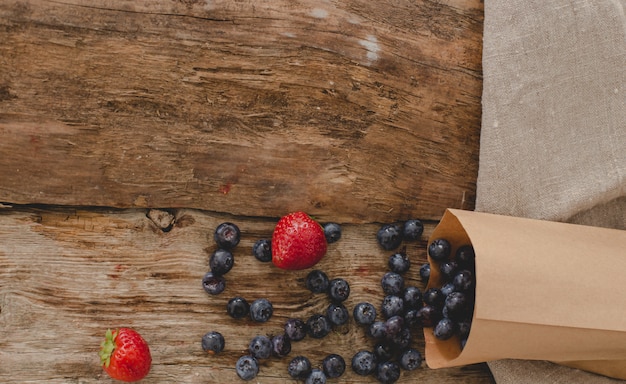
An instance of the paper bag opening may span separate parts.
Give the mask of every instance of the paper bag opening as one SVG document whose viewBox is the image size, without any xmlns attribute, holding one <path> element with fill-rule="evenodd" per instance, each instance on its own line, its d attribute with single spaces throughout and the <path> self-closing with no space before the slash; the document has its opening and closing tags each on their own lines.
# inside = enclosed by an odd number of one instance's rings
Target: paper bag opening
<svg viewBox="0 0 626 384">
<path fill-rule="evenodd" d="M 434 239 L 445 238 L 452 244 L 452 256 L 459 246 L 472 244 L 475 254 L 475 300 L 471 329 L 463 350 L 457 337 L 442 341 L 433 336 L 432 328 L 424 328 L 426 363 L 431 368 L 451 367 L 508 358 L 553 361 L 613 377 L 626 379 L 626 316 L 622 316 L 626 308 L 626 280 L 623 275 L 626 270 L 626 231 L 528 219 L 449 209 L 429 238 L 429 245 Z M 438 264 L 429 257 L 431 275 L 427 288 L 440 287 L 443 281 Z"/>
</svg>

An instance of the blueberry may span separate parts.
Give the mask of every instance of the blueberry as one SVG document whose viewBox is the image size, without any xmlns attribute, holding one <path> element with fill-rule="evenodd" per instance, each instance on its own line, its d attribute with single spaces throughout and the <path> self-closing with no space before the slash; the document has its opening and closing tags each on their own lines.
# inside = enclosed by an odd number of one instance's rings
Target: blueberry
<svg viewBox="0 0 626 384">
<path fill-rule="evenodd" d="M 421 280 L 423 283 L 427 284 L 430 276 L 430 264 L 428 263 L 424 263 L 420 268 L 419 272 Z"/>
<path fill-rule="evenodd" d="M 440 264 L 440 271 L 443 276 L 448 280 L 451 280 L 458 271 L 459 267 L 458 263 L 453 260 L 449 260 L 451 261 L 447 261 Z"/>
<path fill-rule="evenodd" d="M 327 309 L 326 315 L 331 324 L 337 326 L 343 325 L 347 322 L 349 318 L 349 314 L 347 308 L 343 304 L 339 303 L 330 303 Z"/>
<path fill-rule="evenodd" d="M 252 249 L 252 253 L 256 259 L 262 262 L 271 262 L 272 258 L 271 240 L 265 239 L 260 239 L 255 242 Z"/>
<path fill-rule="evenodd" d="M 473 273 L 468 270 L 460 270 L 454 277 L 452 281 L 455 287 L 459 291 L 470 291 L 474 286 L 474 280 Z"/>
<path fill-rule="evenodd" d="M 243 297 L 237 296 L 230 299 L 227 304 L 226 309 L 227 307 L 227 313 L 233 318 L 241 318 L 246 317 L 249 313 L 250 306 L 248 302 Z"/>
<path fill-rule="evenodd" d="M 292 341 L 298 341 L 302 340 L 306 336 L 307 330 L 305 322 L 299 319 L 295 318 L 290 318 L 285 322 L 284 329 L 285 333 L 288 338 Z"/>
<path fill-rule="evenodd" d="M 324 233 L 327 243 L 333 243 L 339 240 L 340 239 L 342 234 L 341 227 L 338 223 L 331 222 L 329 223 L 324 224 L 323 229 L 324 229 Z"/>
<path fill-rule="evenodd" d="M 211 355 L 216 354 L 222 352 L 225 346 L 225 342 L 224 338 L 222 334 L 216 331 L 211 331 L 203 335 L 201 343 L 203 350 Z"/>
<path fill-rule="evenodd" d="M 433 327 L 441 318 L 441 311 L 434 307 L 429 305 L 426 305 L 419 309 L 417 315 L 420 321 L 424 327 Z"/>
<path fill-rule="evenodd" d="M 299 379 L 304 380 L 311 372 L 312 368 L 310 360 L 304 356 L 300 355 L 293 358 L 289 363 L 287 369 L 290 376 L 295 379 Z"/>
<path fill-rule="evenodd" d="M 233 223 L 226 222 L 219 224 L 214 233 L 214 239 L 218 246 L 218 247 L 226 249 L 231 249 L 238 245 L 240 238 L 241 233 L 239 228 Z"/>
<path fill-rule="evenodd" d="M 389 318 L 395 315 L 402 315 L 404 311 L 404 303 L 402 298 L 398 296 L 394 295 L 386 295 L 383 299 L 381 306 L 381 312 L 385 318 Z"/>
<path fill-rule="evenodd" d="M 407 348 L 409 349 L 404 350 L 400 356 L 399 361 L 400 367 L 405 370 L 410 371 L 414 370 L 422 366 L 422 357 L 421 353 L 417 350 L 412 348 Z"/>
<path fill-rule="evenodd" d="M 359 350 L 353 357 L 351 361 L 351 365 L 352 369 L 356 374 L 364 376 L 370 375 L 376 371 L 377 364 L 377 360 L 375 356 L 372 352 L 365 350 Z"/>
<path fill-rule="evenodd" d="M 404 304 L 405 311 L 412 309 L 418 309 L 422 306 L 423 302 L 422 292 L 418 287 L 414 286 L 407 286 L 404 290 L 402 296 Z"/>
<path fill-rule="evenodd" d="M 428 248 L 428 253 L 433 260 L 440 263 L 445 261 L 449 258 L 451 251 L 451 246 L 449 242 L 445 239 L 434 239 L 430 244 Z"/>
<path fill-rule="evenodd" d="M 463 339 L 468 337 L 470 332 L 471 326 L 471 320 L 463 320 L 458 322 L 457 323 L 457 332 L 460 338 Z"/>
<path fill-rule="evenodd" d="M 329 378 L 337 378 L 341 376 L 344 372 L 346 367 L 345 361 L 341 355 L 335 354 L 329 354 L 323 359 L 322 364 L 322 368 L 325 374 Z"/>
<path fill-rule="evenodd" d="M 323 271 L 319 270 L 313 270 L 306 275 L 305 284 L 307 288 L 314 293 L 324 293 L 328 291 L 329 283 L 329 279 L 327 275 Z"/>
<path fill-rule="evenodd" d="M 397 315 L 388 318 L 385 322 L 386 334 L 387 338 L 392 338 L 396 336 L 403 329 L 404 325 L 404 317 Z"/>
<path fill-rule="evenodd" d="M 443 295 L 447 297 L 449 294 L 457 290 L 456 289 L 456 288 L 452 282 L 448 282 L 441 287 L 440 290 Z"/>
<path fill-rule="evenodd" d="M 401 243 L 403 239 L 403 232 L 401 227 L 397 224 L 385 224 L 378 230 L 377 235 L 377 240 L 380 246 L 385 250 L 392 250 L 398 247 Z"/>
<path fill-rule="evenodd" d="M 370 326 L 368 330 L 370 336 L 374 338 L 375 339 L 381 339 L 386 338 L 387 334 L 387 332 L 386 325 L 384 321 L 374 321 Z"/>
<path fill-rule="evenodd" d="M 423 295 L 423 300 L 425 304 L 430 305 L 436 308 L 442 308 L 445 300 L 445 296 L 439 288 L 432 287 L 426 290 Z"/>
<path fill-rule="evenodd" d="M 353 312 L 353 316 L 357 324 L 364 325 L 370 325 L 374 322 L 376 318 L 377 312 L 373 304 L 366 302 L 361 302 L 354 306 Z"/>
<path fill-rule="evenodd" d="M 345 280 L 341 278 L 334 278 L 329 283 L 328 294 L 331 300 L 335 302 L 342 302 L 346 300 L 349 296 L 350 292 L 350 288 L 349 283 Z"/>
<path fill-rule="evenodd" d="M 258 335 L 253 337 L 249 344 L 249 351 L 252 356 L 258 359 L 264 359 L 269 358 L 272 352 L 273 348 L 272 342 L 270 338 L 266 336 L 262 335 Z"/>
<path fill-rule="evenodd" d="M 331 323 L 327 316 L 319 314 L 312 314 L 307 321 L 306 326 L 310 337 L 318 339 L 326 336 L 330 333 L 331 329 Z"/>
<path fill-rule="evenodd" d="M 226 282 L 223 276 L 215 274 L 212 272 L 207 272 L 204 276 L 202 280 L 202 284 L 205 291 L 210 294 L 215 295 L 220 293 L 224 291 L 226 284 Z"/>
<path fill-rule="evenodd" d="M 273 313 L 273 307 L 271 302 L 265 298 L 261 298 L 254 301 L 250 306 L 250 316 L 253 321 L 260 322 L 267 322 L 271 317 Z"/>
<path fill-rule="evenodd" d="M 455 256 L 456 261 L 463 267 L 471 270 L 474 266 L 475 262 L 475 251 L 471 245 L 463 245 L 457 249 Z"/>
<path fill-rule="evenodd" d="M 387 384 L 396 383 L 400 376 L 400 367 L 396 362 L 392 361 L 386 361 L 378 365 L 376 371 L 376 378 L 380 383 Z"/>
<path fill-rule="evenodd" d="M 381 286 L 385 294 L 390 295 L 400 295 L 404 288 L 404 278 L 400 274 L 393 272 L 386 272 L 383 276 L 381 280 Z"/>
<path fill-rule="evenodd" d="M 398 252 L 389 256 L 388 262 L 388 266 L 391 271 L 399 274 L 403 274 L 409 270 L 411 264 L 409 259 L 405 252 Z"/>
<path fill-rule="evenodd" d="M 244 355 L 237 360 L 236 367 L 236 372 L 239 377 L 243 380 L 249 381 L 256 377 L 259 371 L 259 367 L 257 359 L 252 356 L 248 355 Z"/>
<path fill-rule="evenodd" d="M 317 368 L 313 368 L 310 373 L 307 377 L 305 381 L 305 384 L 325 384 L 327 379 L 326 380 L 326 376 L 323 371 Z"/>
<path fill-rule="evenodd" d="M 398 333 L 390 339 L 392 343 L 396 346 L 397 349 L 403 349 L 407 347 L 411 344 L 412 337 L 410 329 L 405 327 L 401 329 L 399 333 Z"/>
<path fill-rule="evenodd" d="M 390 360 L 394 356 L 395 350 L 394 346 L 392 343 L 385 341 L 381 341 L 374 345 L 373 351 L 378 361 L 385 361 Z"/>
<path fill-rule="evenodd" d="M 214 274 L 221 275 L 225 274 L 231 270 L 234 264 L 234 259 L 233 254 L 229 251 L 221 248 L 214 251 L 209 260 L 209 266 L 211 270 Z"/>
<path fill-rule="evenodd" d="M 423 326 L 422 325 L 421 317 L 419 313 L 419 308 L 415 308 L 417 309 L 410 309 L 405 312 L 404 317 L 405 323 L 407 327 L 411 328 Z"/>
<path fill-rule="evenodd" d="M 284 334 L 280 334 L 275 336 L 271 338 L 272 344 L 272 351 L 274 356 L 279 357 L 283 357 L 287 355 L 291 352 L 291 344 L 290 340 L 288 336 Z"/>
<path fill-rule="evenodd" d="M 424 228 L 423 224 L 420 220 L 416 219 L 407 220 L 404 224 L 403 229 L 403 238 L 408 241 L 412 241 L 419 240 L 422 234 L 423 234 Z"/>
<path fill-rule="evenodd" d="M 461 292 L 452 292 L 446 297 L 444 307 L 447 317 L 453 320 L 459 320 L 467 316 L 467 311 L 469 307 L 467 298 L 465 294 Z"/>
<path fill-rule="evenodd" d="M 433 330 L 433 334 L 437 339 L 444 340 L 450 339 L 456 331 L 456 324 L 450 319 L 444 317 L 437 323 Z"/>
</svg>

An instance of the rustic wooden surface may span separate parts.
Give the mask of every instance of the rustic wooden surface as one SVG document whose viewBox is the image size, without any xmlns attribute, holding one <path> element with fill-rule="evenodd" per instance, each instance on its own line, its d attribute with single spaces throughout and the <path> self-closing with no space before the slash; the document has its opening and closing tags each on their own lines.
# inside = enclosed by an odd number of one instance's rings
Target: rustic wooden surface
<svg viewBox="0 0 626 384">
<path fill-rule="evenodd" d="M 287 273 L 252 259 L 250 249 L 256 239 L 269 236 L 278 217 L 292 210 L 305 210 L 321 220 L 341 222 L 345 235 L 319 266 L 332 275 L 341 275 L 352 283 L 351 305 L 361 300 L 380 300 L 378 281 L 385 269 L 386 254 L 376 246 L 374 235 L 380 223 L 415 217 L 426 219 L 428 234 L 447 207 L 473 209 L 480 128 L 482 2 L 478 0 L 415 1 L 169 1 L 133 2 L 118 0 L 0 1 L 0 333 L 0 382 L 110 382 L 97 363 L 97 349 L 105 328 L 130 324 L 143 332 L 153 348 L 154 366 L 146 382 L 238 382 L 232 366 L 253 334 L 275 331 L 288 315 L 306 316 L 324 307 L 323 298 L 307 294 L 302 285 L 303 272 Z M 244 233 L 226 293 L 209 298 L 200 285 L 213 244 L 207 236 L 223 220 L 238 222 Z M 232 324 L 223 313 L 226 299 L 235 292 L 251 298 L 267 296 L 278 308 L 271 322 L 261 326 L 244 321 Z M 319 342 L 294 344 L 294 351 L 316 359 L 332 351 L 350 357 L 355 346 L 368 343 L 361 331 L 354 325 Z M 402 376 L 401 381 L 489 383 L 493 381 L 485 365 L 443 370 L 422 369 Z M 208 357 L 199 349 L 202 333 L 218 328 L 227 336 L 228 350 L 220 357 Z M 287 382 L 286 359 L 264 362 L 258 382 Z M 172 231 L 162 232 L 149 217 L 150 207 L 166 210 L 176 217 Z M 407 247 L 415 266 L 425 260 L 424 241 Z M 349 372 L 340 382 L 364 382 Z M 415 267 L 409 279 L 417 283 Z"/>
</svg>

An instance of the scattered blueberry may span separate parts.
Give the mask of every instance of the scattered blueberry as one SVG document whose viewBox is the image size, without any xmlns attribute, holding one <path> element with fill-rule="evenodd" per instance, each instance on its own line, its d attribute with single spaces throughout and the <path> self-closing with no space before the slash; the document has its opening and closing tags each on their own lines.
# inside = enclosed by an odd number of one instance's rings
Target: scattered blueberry
<svg viewBox="0 0 626 384">
<path fill-rule="evenodd" d="M 361 302 L 356 304 L 353 310 L 353 316 L 357 324 L 364 325 L 370 325 L 374 322 L 376 318 L 377 312 L 373 304 L 366 302 Z"/>
<path fill-rule="evenodd" d="M 307 330 L 305 322 L 299 319 L 295 318 L 290 318 L 285 322 L 284 329 L 285 333 L 288 338 L 292 341 L 298 341 L 302 340 L 306 336 Z"/>
<path fill-rule="evenodd" d="M 202 284 L 205 291 L 210 294 L 215 295 L 220 293 L 224 291 L 226 284 L 226 282 L 223 276 L 215 274 L 212 272 L 207 272 L 204 276 L 202 280 Z"/>
<path fill-rule="evenodd" d="M 448 240 L 444 239 L 434 239 L 429 245 L 428 249 L 428 253 L 433 260 L 440 263 L 445 261 L 449 258 L 451 251 L 451 245 Z"/>
<path fill-rule="evenodd" d="M 422 306 L 423 302 L 423 298 L 421 290 L 415 286 L 407 286 L 404 290 L 402 296 L 404 304 L 405 311 L 412 309 L 418 309 Z"/>
<path fill-rule="evenodd" d="M 325 374 L 329 378 L 337 378 L 341 376 L 344 372 L 346 367 L 345 361 L 341 355 L 335 354 L 329 354 L 323 359 L 322 364 L 322 368 Z"/>
<path fill-rule="evenodd" d="M 226 309 L 227 307 L 227 313 L 233 318 L 241 318 L 246 317 L 249 313 L 250 306 L 246 299 L 239 296 L 237 296 L 230 299 L 227 304 Z"/>
<path fill-rule="evenodd" d="M 471 245 L 463 245 L 457 249 L 455 256 L 456 261 L 463 267 L 471 270 L 474 266 L 475 262 L 475 251 Z"/>
<path fill-rule="evenodd" d="M 404 288 L 404 278 L 399 274 L 395 272 L 386 272 L 381 279 L 381 285 L 383 292 L 387 295 L 400 295 Z"/>
<path fill-rule="evenodd" d="M 474 281 L 472 272 L 468 270 L 462 270 L 455 275 L 452 281 L 455 287 L 459 291 L 469 291 L 474 285 Z"/>
<path fill-rule="evenodd" d="M 330 282 L 328 276 L 323 271 L 319 270 L 313 270 L 306 275 L 305 284 L 307 288 L 314 293 L 324 293 L 328 291 L 329 284 Z"/>
<path fill-rule="evenodd" d="M 370 336 L 375 339 L 381 339 L 386 338 L 387 334 L 387 332 L 386 325 L 384 321 L 374 321 L 370 326 L 368 330 Z"/>
<path fill-rule="evenodd" d="M 349 284 L 345 279 L 341 278 L 334 278 L 329 283 L 328 294 L 331 300 L 335 302 L 342 302 L 346 300 L 349 296 L 350 292 L 350 288 Z"/>
<path fill-rule="evenodd" d="M 273 355 L 277 357 L 283 357 L 287 355 L 291 352 L 291 344 L 290 339 L 286 334 L 280 334 L 275 336 L 271 338 L 272 343 Z"/>
<path fill-rule="evenodd" d="M 292 378 L 301 380 L 306 379 L 311 372 L 312 368 L 310 360 L 304 356 L 300 355 L 293 358 L 289 363 L 287 369 L 289 374 Z"/>
<path fill-rule="evenodd" d="M 216 331 L 211 331 L 203 335 L 201 343 L 203 350 L 208 353 L 213 355 L 222 352 L 225 346 L 225 342 L 224 338 L 222 334 Z"/>
<path fill-rule="evenodd" d="M 310 373 L 307 377 L 305 381 L 305 384 L 325 384 L 327 379 L 325 373 L 321 370 L 317 368 L 313 368 Z"/>
<path fill-rule="evenodd" d="M 457 330 L 458 334 L 461 339 L 466 339 L 469 335 L 471 327 L 471 320 L 463 320 L 458 322 L 457 323 Z"/>
<path fill-rule="evenodd" d="M 214 239 L 218 246 L 218 247 L 226 249 L 231 249 L 238 245 L 240 238 L 241 233 L 239 228 L 235 224 L 228 222 L 219 224 L 214 233 Z"/>
<path fill-rule="evenodd" d="M 421 280 L 423 283 L 427 284 L 430 277 L 430 264 L 428 263 L 424 263 L 420 268 L 419 272 Z"/>
<path fill-rule="evenodd" d="M 452 279 L 457 272 L 458 272 L 459 266 L 457 262 L 453 260 L 449 260 L 451 261 L 447 261 L 440 264 L 440 271 L 444 278 L 448 280 Z"/>
<path fill-rule="evenodd" d="M 387 319 L 395 315 L 402 315 L 404 311 L 404 303 L 402 298 L 398 296 L 394 295 L 386 295 L 383 299 L 381 306 L 381 312 L 383 316 Z"/>
<path fill-rule="evenodd" d="M 221 275 L 225 274 L 231 270 L 234 264 L 234 259 L 233 254 L 229 251 L 225 249 L 219 248 L 212 254 L 209 260 L 209 265 L 210 269 L 214 274 Z"/>
<path fill-rule="evenodd" d="M 398 247 L 401 243 L 403 239 L 403 231 L 401 227 L 397 224 L 385 224 L 378 230 L 377 235 L 377 240 L 380 246 L 385 250 L 392 250 Z"/>
<path fill-rule="evenodd" d="M 353 357 L 351 361 L 351 365 L 352 369 L 355 373 L 359 375 L 366 376 L 371 374 L 375 372 L 378 363 L 376 357 L 372 352 L 365 350 L 361 350 L 356 353 Z"/>
<path fill-rule="evenodd" d="M 412 348 L 407 348 L 409 349 L 404 350 L 400 356 L 399 361 L 400 367 L 405 370 L 410 371 L 414 370 L 422 366 L 422 357 L 421 353 L 417 350 Z"/>
<path fill-rule="evenodd" d="M 243 380 L 249 381 L 256 377 L 259 371 L 259 367 L 258 362 L 253 356 L 248 355 L 244 355 L 237 360 L 236 367 L 236 372 L 239 377 Z"/>
<path fill-rule="evenodd" d="M 426 290 L 423 295 L 423 302 L 428 305 L 430 305 L 436 308 L 442 308 L 445 300 L 445 296 L 439 288 L 432 287 Z"/>
<path fill-rule="evenodd" d="M 393 344 L 399 349 L 403 349 L 408 347 L 411 343 L 412 337 L 410 329 L 405 327 L 401 329 L 399 333 L 394 336 L 390 339 Z"/>
<path fill-rule="evenodd" d="M 444 340 L 450 339 L 454 334 L 456 330 L 455 323 L 450 319 L 444 317 L 437 323 L 433 330 L 433 334 L 437 339 Z"/>
<path fill-rule="evenodd" d="M 440 319 L 442 315 L 440 310 L 430 305 L 426 305 L 419 309 L 417 315 L 420 321 L 424 327 L 433 327 Z"/>
<path fill-rule="evenodd" d="M 272 258 L 271 240 L 265 239 L 260 239 L 255 242 L 252 249 L 252 253 L 256 259 L 262 262 L 271 262 Z"/>
<path fill-rule="evenodd" d="M 265 359 L 270 357 L 272 353 L 273 349 L 273 345 L 271 340 L 269 337 L 262 335 L 258 335 L 253 337 L 249 344 L 249 351 L 252 356 L 258 359 Z"/>
<path fill-rule="evenodd" d="M 391 271 L 399 274 L 403 274 L 409 270 L 411 264 L 409 258 L 405 252 L 397 252 L 389 256 L 388 262 L 388 266 Z"/>
<path fill-rule="evenodd" d="M 389 318 L 385 321 L 386 335 L 387 338 L 392 338 L 396 336 L 403 329 L 404 325 L 404 319 L 401 315 L 396 315 Z"/>
<path fill-rule="evenodd" d="M 420 308 L 416 308 L 418 309 L 409 309 L 405 312 L 404 317 L 405 322 L 406 326 L 410 328 L 421 327 L 422 323 L 421 316 L 419 312 Z"/>
<path fill-rule="evenodd" d="M 319 314 L 312 314 L 307 321 L 306 325 L 309 336 L 317 339 L 322 338 L 326 336 L 330 333 L 331 329 L 331 323 L 327 316 Z"/>
<path fill-rule="evenodd" d="M 380 383 L 387 384 L 396 383 L 400 376 L 400 367 L 396 362 L 392 361 L 387 361 L 382 363 L 378 364 L 376 371 L 376 378 Z"/>
<path fill-rule="evenodd" d="M 452 282 L 447 282 L 449 283 L 445 283 L 440 289 L 443 295 L 447 297 L 450 293 L 456 291 L 456 288 Z"/>
<path fill-rule="evenodd" d="M 342 234 L 341 227 L 338 223 L 331 222 L 329 223 L 324 224 L 323 229 L 324 229 L 324 233 L 327 243 L 333 243 L 339 240 L 340 239 Z"/>
<path fill-rule="evenodd" d="M 378 361 L 385 361 L 389 360 L 394 356 L 395 350 L 394 345 L 387 341 L 382 341 L 375 344 L 373 349 L 373 353 L 374 353 Z"/>
<path fill-rule="evenodd" d="M 339 326 L 344 324 L 348 322 L 349 317 L 349 313 L 347 309 L 343 304 L 339 303 L 330 303 L 327 309 L 326 315 L 328 319 L 332 325 Z"/>
<path fill-rule="evenodd" d="M 250 306 L 250 316 L 253 321 L 260 322 L 267 322 L 271 317 L 273 313 L 273 307 L 271 302 L 265 298 L 261 298 L 254 301 Z"/>
<path fill-rule="evenodd" d="M 453 320 L 457 321 L 467 316 L 467 311 L 469 307 L 468 299 L 464 293 L 455 291 L 450 293 L 445 300 L 444 309 L 446 312 L 446 316 Z"/>
<path fill-rule="evenodd" d="M 412 241 L 419 240 L 422 234 L 423 234 L 424 228 L 423 224 L 420 220 L 416 219 L 407 220 L 404 224 L 403 229 L 403 237 L 405 240 Z"/>
</svg>

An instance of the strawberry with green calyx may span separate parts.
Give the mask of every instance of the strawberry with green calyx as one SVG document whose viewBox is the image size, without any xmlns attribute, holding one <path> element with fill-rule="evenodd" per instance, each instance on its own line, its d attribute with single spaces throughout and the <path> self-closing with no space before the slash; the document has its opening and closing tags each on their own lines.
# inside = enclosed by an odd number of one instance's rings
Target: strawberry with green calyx
<svg viewBox="0 0 626 384">
<path fill-rule="evenodd" d="M 318 263 L 325 256 L 327 249 L 327 242 L 325 236 L 323 227 L 316 221 L 304 212 L 298 211 L 282 217 L 278 222 L 274 230 L 271 241 L 272 247 L 272 261 L 274 265 L 282 269 L 291 270 L 299 270 L 309 268 Z"/>
<path fill-rule="evenodd" d="M 112 379 L 128 382 L 139 381 L 147 375 L 150 370 L 152 360 L 150 350 L 146 341 L 135 330 L 128 328 L 120 328 L 117 330 L 107 330 L 104 341 L 101 344 L 101 348 L 99 354 L 103 368 Z"/>
</svg>

